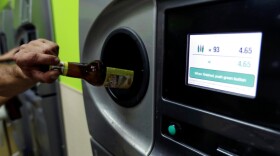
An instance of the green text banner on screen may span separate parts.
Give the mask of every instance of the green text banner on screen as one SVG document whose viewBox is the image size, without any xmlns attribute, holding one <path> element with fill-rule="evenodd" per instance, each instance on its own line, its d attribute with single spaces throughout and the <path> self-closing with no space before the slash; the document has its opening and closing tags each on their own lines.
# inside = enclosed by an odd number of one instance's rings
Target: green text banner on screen
<svg viewBox="0 0 280 156">
<path fill-rule="evenodd" d="M 212 34 L 192 34 L 188 36 L 189 41 L 188 48 L 187 70 L 186 77 L 187 79 L 186 84 L 207 89 L 243 96 L 251 98 L 255 98 L 256 94 L 257 83 L 259 64 L 260 55 L 262 32 L 251 32 L 249 33 L 234 33 Z"/>
</svg>

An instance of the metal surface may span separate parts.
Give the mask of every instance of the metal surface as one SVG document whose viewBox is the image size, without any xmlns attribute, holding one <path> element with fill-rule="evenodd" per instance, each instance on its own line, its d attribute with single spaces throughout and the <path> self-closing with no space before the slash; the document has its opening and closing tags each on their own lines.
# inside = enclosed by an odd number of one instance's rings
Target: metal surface
<svg viewBox="0 0 280 156">
<path fill-rule="evenodd" d="M 22 25 L 26 23 L 30 23 L 34 25 L 36 29 L 37 37 L 43 37 L 50 40 L 54 40 L 53 25 L 52 21 L 51 6 L 51 1 L 49 0 L 15 0 L 15 8 L 13 9 L 14 21 L 14 28 L 17 29 Z"/>
<path fill-rule="evenodd" d="M 150 69 L 149 85 L 146 94 L 141 102 L 137 106 L 130 108 L 125 108 L 118 105 L 113 101 L 106 91 L 104 87 L 95 87 L 83 82 L 83 89 L 87 118 L 90 133 L 94 140 L 114 155 L 148 155 L 151 150 L 153 145 L 154 105 L 154 67 L 155 33 L 155 20 L 156 10 L 155 3 L 150 0 L 144 0 L 140 1 L 134 0 L 129 1 L 113 1 L 99 16 L 91 27 L 82 51 L 82 62 L 89 62 L 96 59 L 100 59 L 101 55 L 101 50 L 105 40 L 111 32 L 119 28 L 125 27 L 134 31 L 142 40 L 146 48 L 148 54 Z M 81 8 L 84 7 L 80 5 Z"/>
<path fill-rule="evenodd" d="M 101 155 L 99 156 L 114 156 L 110 153 L 96 141 L 93 139 L 91 139 L 91 143 L 93 155 L 97 156 Z"/>
<path fill-rule="evenodd" d="M 112 0 L 80 0 L 79 3 L 79 33 L 80 49 L 80 53 L 82 54 L 86 38 L 89 32 L 92 25 L 97 18 L 99 14 L 103 11 L 106 6 L 112 2 Z M 91 11 L 89 14 L 89 10 Z"/>
<path fill-rule="evenodd" d="M 14 45 L 14 36 L 13 21 L 13 17 L 12 10 L 8 9 L 4 9 L 4 11 L 3 9 L 0 16 L 1 20 L 0 21 L 1 21 L 0 25 L 0 30 L 5 34 L 7 43 L 7 50 L 12 49 Z"/>
<path fill-rule="evenodd" d="M 60 134 L 56 132 L 59 125 L 52 121 L 57 120 L 58 116 L 56 113 L 52 113 L 52 115 L 47 115 L 47 113 L 56 112 L 54 105 L 56 105 L 56 98 L 55 96 L 42 99 L 43 97 L 37 96 L 33 91 L 29 90 L 19 96 L 21 100 L 24 104 L 21 110 L 22 111 L 24 127 L 24 135 L 25 139 L 24 140 L 26 145 L 25 149 L 24 149 L 26 153 L 31 154 L 47 156 L 54 155 L 61 155 L 61 145 L 57 143 L 61 142 L 60 138 Z"/>
</svg>

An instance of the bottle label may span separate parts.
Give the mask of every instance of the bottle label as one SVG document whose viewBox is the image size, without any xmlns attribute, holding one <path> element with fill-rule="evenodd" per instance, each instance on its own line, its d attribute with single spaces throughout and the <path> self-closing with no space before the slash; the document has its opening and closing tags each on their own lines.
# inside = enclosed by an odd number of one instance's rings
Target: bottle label
<svg viewBox="0 0 280 156">
<path fill-rule="evenodd" d="M 106 70 L 106 77 L 103 86 L 106 87 L 112 88 L 129 89 L 132 84 L 134 75 L 134 71 L 130 70 L 119 69 L 117 68 L 107 67 Z"/>
</svg>

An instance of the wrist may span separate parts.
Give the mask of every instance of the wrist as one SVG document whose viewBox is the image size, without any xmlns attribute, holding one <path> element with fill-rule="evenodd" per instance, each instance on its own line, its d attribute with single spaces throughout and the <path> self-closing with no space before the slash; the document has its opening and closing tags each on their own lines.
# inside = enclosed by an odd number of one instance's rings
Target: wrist
<svg viewBox="0 0 280 156">
<path fill-rule="evenodd" d="M 0 62 L 3 63 L 10 63 L 14 61 L 14 55 L 19 51 L 19 47 L 18 47 L 16 48 L 15 48 L 6 53 L 4 53 L 4 54 L 0 56 Z"/>
<path fill-rule="evenodd" d="M 12 71 L 15 75 L 16 78 L 24 80 L 26 83 L 31 84 L 35 84 L 39 81 L 36 81 L 26 75 L 18 65 L 14 64 L 12 65 L 13 67 L 13 71 Z"/>
</svg>

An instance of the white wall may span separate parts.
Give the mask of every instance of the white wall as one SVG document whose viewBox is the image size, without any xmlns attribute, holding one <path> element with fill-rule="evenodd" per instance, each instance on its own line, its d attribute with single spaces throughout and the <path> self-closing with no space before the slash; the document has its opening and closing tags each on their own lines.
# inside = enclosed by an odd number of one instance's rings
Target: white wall
<svg viewBox="0 0 280 156">
<path fill-rule="evenodd" d="M 60 84 L 61 95 L 64 123 L 66 142 L 68 156 L 92 156 L 92 152 L 90 142 L 90 136 L 87 124 L 86 118 L 83 98 L 82 93 L 62 84 Z"/>
</svg>

